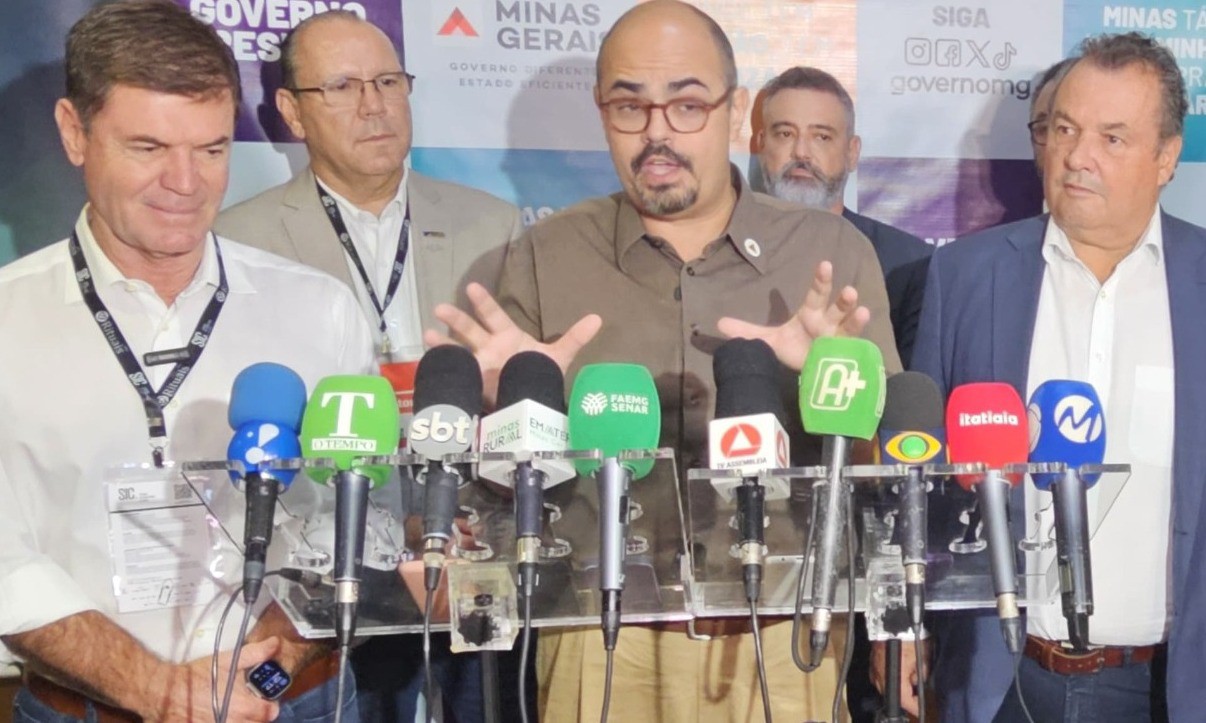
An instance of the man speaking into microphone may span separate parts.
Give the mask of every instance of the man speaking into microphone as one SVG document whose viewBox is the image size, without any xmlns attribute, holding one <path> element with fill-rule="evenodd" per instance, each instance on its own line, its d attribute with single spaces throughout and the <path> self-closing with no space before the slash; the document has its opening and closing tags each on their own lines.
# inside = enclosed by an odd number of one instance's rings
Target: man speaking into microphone
<svg viewBox="0 0 1206 723">
<path fill-rule="evenodd" d="M 722 29 L 703 12 L 685 3 L 657 0 L 637 5 L 616 21 L 599 50 L 595 95 L 600 121 L 623 192 L 586 201 L 543 220 L 510 245 L 496 302 L 478 286 L 468 289 L 481 323 L 446 305 L 436 311 L 457 339 L 474 349 L 489 379 L 516 350 L 540 348 L 558 361 L 571 381 L 583 364 L 622 361 L 642 364 L 654 374 L 662 408 L 661 445 L 675 448 L 680 467 L 707 466 L 707 427 L 713 405 L 712 354 L 726 335 L 764 338 L 784 365 L 799 371 L 814 337 L 839 333 L 866 336 L 881 349 L 889 372 L 899 371 L 882 275 L 872 247 L 846 220 L 826 212 L 803 209 L 751 191 L 728 157 L 746 114 L 749 92 L 738 86 L 733 50 Z M 615 720 L 676 721 L 748 720 L 761 717 L 752 635 L 745 618 L 709 625 L 712 641 L 691 641 L 682 625 L 628 626 L 620 636 L 611 711 Z M 576 720 L 597 718 L 602 704 L 604 650 L 599 632 L 542 632 L 539 656 L 544 720 Z M 775 716 L 787 720 L 828 718 L 838 667 L 830 654 L 818 672 L 807 678 L 790 664 L 774 666 L 769 683 Z M 763 631 L 767 653 L 789 659 L 790 621 L 767 620 Z M 801 460 L 819 460 L 819 442 L 804 440 L 798 418 L 790 421 Z M 784 408 L 797 409 L 793 381 L 783 372 Z M 670 516 L 675 502 L 669 493 L 645 517 Z M 717 664 L 731 649 L 750 663 L 733 669 Z M 445 340 L 439 334 L 429 334 L 429 343 Z"/>
</svg>

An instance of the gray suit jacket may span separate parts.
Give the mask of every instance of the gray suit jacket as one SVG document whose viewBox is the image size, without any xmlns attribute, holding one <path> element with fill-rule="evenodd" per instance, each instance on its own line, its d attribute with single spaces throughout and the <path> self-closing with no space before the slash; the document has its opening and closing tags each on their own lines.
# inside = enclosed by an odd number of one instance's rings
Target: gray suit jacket
<svg viewBox="0 0 1206 723">
<path fill-rule="evenodd" d="M 407 189 L 412 221 L 410 255 L 416 267 L 421 322 L 424 329 L 440 327 L 432 312 L 437 303 L 453 303 L 468 310 L 465 286 L 475 280 L 494 292 L 508 242 L 518 236 L 523 227 L 516 207 L 481 191 L 425 177 L 411 169 L 408 174 Z M 289 181 L 221 212 L 213 229 L 220 235 L 254 246 L 327 272 L 354 288 L 342 247 L 318 198 L 313 171 L 308 167 Z"/>
</svg>

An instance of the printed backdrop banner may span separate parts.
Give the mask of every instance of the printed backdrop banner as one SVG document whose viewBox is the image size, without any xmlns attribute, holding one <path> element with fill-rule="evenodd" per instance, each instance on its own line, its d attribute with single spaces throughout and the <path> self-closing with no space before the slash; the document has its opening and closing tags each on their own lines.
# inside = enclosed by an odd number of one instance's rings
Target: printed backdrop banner
<svg viewBox="0 0 1206 723">
<path fill-rule="evenodd" d="M 401 7 L 398 0 L 360 0 L 352 2 L 334 2 L 322 0 L 176 0 L 199 18 L 212 25 L 231 48 L 239 67 L 244 97 L 236 129 L 236 141 L 292 141 L 292 137 L 276 110 L 274 96 L 282 84 L 279 64 L 281 43 L 291 28 L 307 18 L 328 10 L 350 11 L 383 29 L 401 54 L 403 48 L 401 33 Z"/>
<path fill-rule="evenodd" d="M 971 231 L 1040 212 L 1042 198 L 1025 127 L 1036 76 L 1091 34 L 1136 30 L 1152 34 L 1174 52 L 1188 85 L 1190 108 L 1181 165 L 1163 197 L 1165 209 L 1206 226 L 1206 81 L 1206 7 L 1198 0 L 1160 0 L 1127 6 L 1103 0 L 984 0 L 950 3 L 915 0 L 696 0 L 724 28 L 734 46 L 741 84 L 754 96 L 768 80 L 791 65 L 817 65 L 834 74 L 854 96 L 864 155 L 846 190 L 847 205 L 939 244 Z M 280 83 L 280 40 L 297 21 L 331 9 L 346 9 L 379 25 L 405 55 L 407 69 L 418 77 L 413 91 L 414 146 L 409 163 L 420 172 L 491 192 L 520 206 L 527 224 L 587 197 L 619 190 L 594 101 L 595 56 L 607 28 L 636 0 L 175 0 L 216 27 L 239 61 L 244 90 L 227 203 L 237 202 L 289 178 L 306 164 L 304 147 L 292 141 L 271 100 Z M 9 171 L 0 176 L 0 263 L 66 236 L 83 199 L 78 172 L 64 160 L 50 114 L 62 86 L 62 39 L 71 23 L 95 3 L 89 0 L 64 0 L 54 3 L 3 3 L 0 16 L 0 100 L 6 100 L 0 126 Z M 759 189 L 763 181 L 751 153 L 757 128 L 757 104 L 732 146 L 733 160 Z"/>
</svg>

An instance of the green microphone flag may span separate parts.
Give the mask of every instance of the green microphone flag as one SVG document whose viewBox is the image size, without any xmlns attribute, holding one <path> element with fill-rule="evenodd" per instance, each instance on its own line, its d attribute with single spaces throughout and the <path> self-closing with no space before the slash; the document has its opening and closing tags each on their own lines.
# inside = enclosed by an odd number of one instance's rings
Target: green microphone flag
<svg viewBox="0 0 1206 723">
<path fill-rule="evenodd" d="M 601 363 L 584 366 L 578 374 L 573 385 L 568 406 L 570 448 L 577 450 L 600 449 L 604 457 L 614 457 L 622 450 L 657 448 L 660 436 L 661 418 L 660 401 L 654 381 L 648 369 L 637 364 Z M 635 480 L 650 473 L 654 462 L 649 459 L 626 461 L 622 464 L 631 470 Z M 595 460 L 579 460 L 574 463 L 580 475 L 591 475 L 601 464 Z"/>
<path fill-rule="evenodd" d="M 882 353 L 872 342 L 863 339 L 840 337 L 822 337 L 814 341 L 799 379 L 799 403 L 803 426 L 809 434 L 838 436 L 868 440 L 873 439 L 883 412 L 886 386 Z"/>
<path fill-rule="evenodd" d="M 362 375 L 326 376 L 316 386 L 304 413 L 300 435 L 303 458 L 331 458 L 339 471 L 351 470 L 370 478 L 374 487 L 384 485 L 390 472 L 389 465 L 366 466 L 355 464 L 356 459 L 370 456 L 389 455 L 397 452 L 400 428 L 395 394 L 389 382 L 382 377 Z M 306 473 L 317 482 L 327 483 L 334 470 L 327 468 L 309 468 Z"/>
</svg>

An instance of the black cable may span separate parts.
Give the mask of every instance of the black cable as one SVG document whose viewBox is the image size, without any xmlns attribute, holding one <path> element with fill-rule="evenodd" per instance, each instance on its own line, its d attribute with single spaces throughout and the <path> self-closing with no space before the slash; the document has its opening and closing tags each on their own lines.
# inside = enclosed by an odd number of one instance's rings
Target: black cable
<svg viewBox="0 0 1206 723">
<path fill-rule="evenodd" d="M 816 670 L 819 666 L 804 662 L 800 654 L 800 645 L 801 641 L 800 628 L 803 612 L 803 601 L 806 575 L 815 539 L 815 532 L 818 514 L 814 494 L 812 503 L 808 534 L 806 540 L 798 578 L 792 627 L 791 640 L 792 658 L 797 668 L 805 673 L 810 673 Z"/>
<path fill-rule="evenodd" d="M 764 713 L 765 723 L 772 723 L 772 713 L 769 695 L 764 656 L 756 600 L 752 599 L 749 602 L 750 606 L 751 624 L 753 635 L 757 668 Z"/>
<path fill-rule="evenodd" d="M 226 619 L 242 591 L 242 585 L 232 592 L 221 616 L 216 630 L 211 658 L 211 712 L 216 722 L 219 718 L 220 706 L 217 692 L 218 686 L 218 673 L 220 649 Z"/>
<path fill-rule="evenodd" d="M 217 723 L 225 723 L 227 717 L 238 667 L 237 663 L 243 647 L 247 630 L 251 616 L 251 605 L 245 608 L 233 651 L 227 677 L 224 695 Z"/>
<path fill-rule="evenodd" d="M 926 680 L 925 676 L 926 670 L 926 661 L 923 657 L 923 648 L 920 630 L 915 630 L 914 642 L 915 668 L 917 672 L 918 683 L 917 684 L 918 716 L 918 723 L 925 723 L 926 719 Z"/>
<path fill-rule="evenodd" d="M 251 607 L 246 608 L 231 661 L 231 666 L 225 690 L 225 699 L 220 706 L 217 692 L 219 659 L 221 645 L 225 624 L 231 610 L 244 589 L 241 583 L 231 594 L 219 620 L 215 635 L 211 663 L 211 711 L 216 721 L 224 721 L 233 687 L 233 680 L 237 666 L 237 661 L 244 643 Z M 283 574 L 279 570 L 269 572 L 264 575 L 264 580 Z"/>
<path fill-rule="evenodd" d="M 431 616 L 434 603 L 434 591 L 428 591 L 424 607 L 422 638 L 425 684 L 425 688 L 427 700 L 427 721 L 433 721 L 433 712 L 436 706 L 434 677 L 431 665 Z"/>
<path fill-rule="evenodd" d="M 334 723 L 342 723 L 342 717 L 345 695 L 345 681 L 347 670 L 349 655 L 349 646 L 340 646 L 339 657 L 337 689 L 336 706 L 334 716 Z"/>
<path fill-rule="evenodd" d="M 520 710 L 522 723 L 526 723 L 530 721 L 526 695 L 526 682 L 527 662 L 529 655 L 532 626 L 531 615 L 531 596 L 525 596 L 523 608 L 523 626 L 521 650 L 521 657 L 519 662 L 518 687 Z"/>
<path fill-rule="evenodd" d="M 848 569 L 848 596 L 847 627 L 842 664 L 832 707 L 832 720 L 836 723 L 839 719 L 840 704 L 844 697 L 844 690 L 853 658 L 853 633 L 855 626 L 855 574 L 856 570 L 855 547 L 856 540 L 853 519 L 849 519 L 847 525 Z M 852 510 L 853 504 L 853 487 L 848 487 L 850 499 L 846 502 Z"/>
<path fill-rule="evenodd" d="M 607 723 L 610 707 L 614 657 L 614 648 L 610 648 L 606 650 L 606 659 L 604 695 L 601 715 L 600 719 L 601 723 Z"/>
<path fill-rule="evenodd" d="M 1027 719 L 1028 723 L 1035 723 L 1022 694 L 1019 670 L 1022 656 L 1020 654 L 1015 656 L 1014 675 L 1014 688 L 1023 712 Z"/>
</svg>

